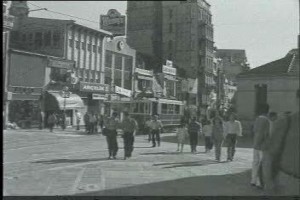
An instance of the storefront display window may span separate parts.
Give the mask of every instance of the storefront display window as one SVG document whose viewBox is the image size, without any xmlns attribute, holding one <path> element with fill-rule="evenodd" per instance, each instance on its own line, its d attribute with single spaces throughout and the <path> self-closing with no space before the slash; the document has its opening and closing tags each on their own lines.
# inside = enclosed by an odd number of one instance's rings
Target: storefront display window
<svg viewBox="0 0 300 200">
<path fill-rule="evenodd" d="M 108 68 L 112 68 L 112 52 L 108 51 L 106 51 L 105 60 L 105 67 Z"/>
<path fill-rule="evenodd" d="M 120 70 L 115 70 L 114 73 L 114 84 L 117 86 L 121 87 L 122 73 Z"/>
<path fill-rule="evenodd" d="M 68 74 L 67 69 L 60 68 L 56 68 L 52 67 L 51 70 L 50 75 L 50 79 L 57 82 L 67 82 L 68 76 L 69 78 L 69 72 Z"/>
<path fill-rule="evenodd" d="M 123 70 L 122 69 L 122 56 L 118 54 L 115 54 L 115 69 Z"/>
</svg>

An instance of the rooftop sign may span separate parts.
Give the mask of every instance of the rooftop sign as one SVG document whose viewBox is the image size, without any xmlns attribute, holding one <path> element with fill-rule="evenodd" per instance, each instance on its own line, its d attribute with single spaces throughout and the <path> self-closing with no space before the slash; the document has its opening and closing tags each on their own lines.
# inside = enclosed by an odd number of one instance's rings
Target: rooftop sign
<svg viewBox="0 0 300 200">
<path fill-rule="evenodd" d="M 108 15 L 101 15 L 100 18 L 100 28 L 111 32 L 115 35 L 125 35 L 125 16 L 120 14 L 116 9 L 110 9 L 107 14 Z"/>
</svg>

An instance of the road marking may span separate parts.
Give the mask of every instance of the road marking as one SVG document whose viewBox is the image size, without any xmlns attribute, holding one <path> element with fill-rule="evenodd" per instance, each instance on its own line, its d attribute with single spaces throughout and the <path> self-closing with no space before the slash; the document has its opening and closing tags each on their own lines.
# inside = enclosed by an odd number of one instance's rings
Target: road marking
<svg viewBox="0 0 300 200">
<path fill-rule="evenodd" d="M 86 169 L 87 168 L 83 168 L 77 175 L 76 179 L 71 189 L 72 194 L 76 194 L 76 191 L 78 187 L 83 176 Z"/>
</svg>

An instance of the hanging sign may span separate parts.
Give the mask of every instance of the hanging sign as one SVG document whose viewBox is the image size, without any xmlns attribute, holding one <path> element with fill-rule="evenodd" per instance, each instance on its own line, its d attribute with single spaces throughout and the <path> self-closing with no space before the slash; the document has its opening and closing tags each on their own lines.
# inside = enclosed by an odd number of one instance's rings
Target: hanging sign
<svg viewBox="0 0 300 200">
<path fill-rule="evenodd" d="M 129 97 L 133 96 L 132 95 L 132 91 L 130 90 L 125 89 L 117 86 L 115 86 L 115 93 L 119 94 Z"/>
</svg>

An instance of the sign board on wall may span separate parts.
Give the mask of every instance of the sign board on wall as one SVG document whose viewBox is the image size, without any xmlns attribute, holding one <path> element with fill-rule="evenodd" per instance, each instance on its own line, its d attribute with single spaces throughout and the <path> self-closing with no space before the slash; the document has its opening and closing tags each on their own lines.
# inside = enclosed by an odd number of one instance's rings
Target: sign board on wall
<svg viewBox="0 0 300 200">
<path fill-rule="evenodd" d="M 48 66 L 51 67 L 60 68 L 72 70 L 75 64 L 75 62 L 74 61 L 64 60 L 58 60 L 50 58 L 49 58 L 48 62 Z"/>
<path fill-rule="evenodd" d="M 115 93 L 123 95 L 129 97 L 131 97 L 132 93 L 131 90 L 129 90 L 116 86 L 115 87 Z"/>
<path fill-rule="evenodd" d="M 125 35 L 125 16 L 120 14 L 116 9 L 110 9 L 107 14 L 108 15 L 101 15 L 100 18 L 100 28 L 111 32 L 116 36 L 117 35 Z"/>
<path fill-rule="evenodd" d="M 163 73 L 172 75 L 176 76 L 176 68 L 165 66 L 167 65 L 163 65 L 162 71 Z"/>
<path fill-rule="evenodd" d="M 103 94 L 97 94 L 93 93 L 92 95 L 92 99 L 95 100 L 107 100 L 107 98 L 108 100 L 107 95 Z"/>
<path fill-rule="evenodd" d="M 166 66 L 171 67 L 173 67 L 173 62 L 169 60 L 166 61 Z"/>
<path fill-rule="evenodd" d="M 107 91 L 107 85 L 104 84 L 94 83 L 80 82 L 80 91 L 89 92 L 99 92 L 103 93 Z"/>
<path fill-rule="evenodd" d="M 153 71 L 143 69 L 137 68 L 135 68 L 135 72 L 143 75 L 149 76 L 153 76 Z"/>
</svg>

